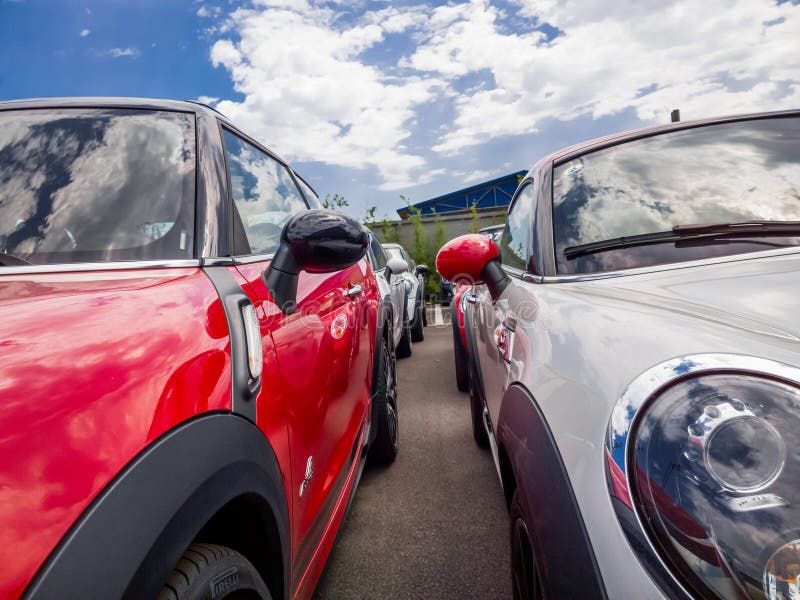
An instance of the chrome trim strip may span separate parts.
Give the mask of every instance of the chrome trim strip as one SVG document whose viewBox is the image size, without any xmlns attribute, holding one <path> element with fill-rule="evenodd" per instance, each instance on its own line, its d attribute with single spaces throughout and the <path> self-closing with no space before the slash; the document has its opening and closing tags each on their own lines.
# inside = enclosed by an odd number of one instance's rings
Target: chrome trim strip
<svg viewBox="0 0 800 600">
<path fill-rule="evenodd" d="M 621 277 L 625 276 L 667 271 L 709 265 L 757 259 L 767 257 L 800 254 L 800 246 L 769 250 L 690 261 L 621 270 L 582 274 L 550 276 L 539 276 L 526 273 L 523 277 L 526 281 L 528 276 L 534 278 L 536 283 L 569 283 Z"/>
<path fill-rule="evenodd" d="M 205 258 L 201 259 L 202 265 L 203 267 L 224 266 L 231 266 L 237 263 L 233 257 L 212 257 L 210 258 Z"/>
<path fill-rule="evenodd" d="M 202 262 L 198 259 L 181 259 L 175 260 L 129 261 L 81 263 L 69 263 L 46 265 L 25 265 L 9 267 L 8 266 L 0 267 L 0 275 L 44 274 L 49 273 L 82 272 L 120 270 L 148 269 L 157 268 L 177 268 L 200 267 Z"/>
<path fill-rule="evenodd" d="M 256 262 L 262 262 L 272 260 L 274 257 L 274 252 L 269 254 L 249 255 L 247 256 L 235 257 L 233 262 L 236 264 L 248 264 Z"/>
<path fill-rule="evenodd" d="M 637 376 L 627 387 L 615 405 L 608 426 L 604 451 L 606 461 L 612 461 L 624 477 L 624 490 L 614 483 L 613 477 L 607 462 L 606 475 L 609 495 L 619 502 L 612 502 L 618 521 L 631 546 L 643 566 L 649 570 L 654 565 L 660 565 L 662 575 L 688 597 L 692 596 L 663 561 L 642 524 L 642 516 L 631 493 L 631 481 L 628 461 L 631 450 L 631 432 L 649 403 L 668 387 L 703 374 L 735 373 L 781 379 L 799 386 L 800 382 L 800 368 L 768 359 L 735 354 L 710 353 L 681 356 L 654 366 Z M 630 520 L 631 511 L 635 516 L 638 532 L 632 532 L 623 525 Z M 638 551 L 647 552 L 647 556 L 641 555 Z M 617 494 L 622 491 L 624 497 Z"/>
</svg>

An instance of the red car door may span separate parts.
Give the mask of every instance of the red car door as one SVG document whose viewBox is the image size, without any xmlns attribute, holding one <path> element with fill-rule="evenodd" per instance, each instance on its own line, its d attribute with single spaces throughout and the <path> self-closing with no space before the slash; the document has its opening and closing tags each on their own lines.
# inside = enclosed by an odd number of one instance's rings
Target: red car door
<svg viewBox="0 0 800 600">
<path fill-rule="evenodd" d="M 223 130 L 231 181 L 231 192 L 234 204 L 234 246 L 241 258 L 236 268 L 242 277 L 244 286 L 254 297 L 263 336 L 272 338 L 263 348 L 274 347 L 278 370 L 268 369 L 276 378 L 264 379 L 259 402 L 270 402 L 285 410 L 290 461 L 289 503 L 292 508 L 292 589 L 299 593 L 318 575 L 344 509 L 344 500 L 351 489 L 364 438 L 370 400 L 372 338 L 365 299 L 369 286 L 366 258 L 346 270 L 324 274 L 300 273 L 296 311 L 286 316 L 274 302 L 263 279 L 271 255 L 278 247 L 281 228 L 291 215 L 307 207 L 286 166 L 228 130 Z M 279 410 L 266 411 L 259 405 L 257 415 L 280 414 Z M 275 424 L 259 423 L 263 431 L 273 428 Z M 269 366 L 265 354 L 265 374 Z"/>
</svg>

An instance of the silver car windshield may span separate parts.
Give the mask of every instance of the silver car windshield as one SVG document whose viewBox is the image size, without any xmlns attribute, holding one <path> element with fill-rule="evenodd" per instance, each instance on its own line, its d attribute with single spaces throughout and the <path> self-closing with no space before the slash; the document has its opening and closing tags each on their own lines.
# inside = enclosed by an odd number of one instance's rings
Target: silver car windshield
<svg viewBox="0 0 800 600">
<path fill-rule="evenodd" d="M 564 249 L 617 238 L 671 230 L 675 227 L 701 223 L 720 223 L 754 221 L 800 221 L 800 118 L 773 118 L 707 126 L 649 137 L 587 154 L 554 168 L 553 193 L 553 228 L 558 270 L 565 273 L 586 272 L 640 266 L 766 249 L 775 245 L 794 245 L 798 239 L 792 236 L 772 237 L 769 242 L 759 235 L 741 239 L 719 236 L 719 244 L 707 237 L 700 243 L 683 242 L 616 250 L 568 259 Z"/>
</svg>

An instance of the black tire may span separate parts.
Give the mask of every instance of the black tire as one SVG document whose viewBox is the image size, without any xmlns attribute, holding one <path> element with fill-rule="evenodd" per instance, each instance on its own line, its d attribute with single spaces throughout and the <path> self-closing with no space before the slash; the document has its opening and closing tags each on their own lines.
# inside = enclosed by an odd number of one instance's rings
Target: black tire
<svg viewBox="0 0 800 600">
<path fill-rule="evenodd" d="M 459 329 L 457 316 L 454 309 L 451 305 L 450 315 L 451 313 L 451 322 L 453 334 L 453 339 L 455 366 L 456 382 L 458 391 L 469 392 L 469 382 L 468 367 L 467 352 L 462 341 Z"/>
<path fill-rule="evenodd" d="M 251 563 L 244 556 L 233 550 L 224 546 L 196 543 L 190 545 L 176 566 L 170 574 L 165 585 L 158 596 L 158 600 L 208 600 L 219 598 L 259 598 L 265 600 L 271 600 L 271 595 L 259 573 Z"/>
<path fill-rule="evenodd" d="M 518 490 L 515 490 L 510 507 L 510 525 L 512 588 L 514 600 L 542 600 L 544 597 L 541 580 L 537 569 L 527 525 L 524 519 Z"/>
<path fill-rule="evenodd" d="M 416 314 L 411 327 L 411 338 L 413 342 L 420 342 L 424 340 L 424 326 L 423 322 L 424 318 L 424 305 L 419 298 L 414 309 Z"/>
<path fill-rule="evenodd" d="M 487 434 L 483 413 L 483 402 L 478 391 L 478 382 L 475 370 L 468 361 L 469 388 L 470 406 L 472 427 L 474 440 L 478 446 L 484 448 L 488 447 L 489 443 L 488 432 Z"/>
<path fill-rule="evenodd" d="M 401 337 L 396 348 L 396 358 L 406 358 L 411 356 L 412 352 L 412 342 L 410 324 L 407 312 L 407 303 L 404 302 L 403 314 L 403 318 L 401 323 L 402 329 Z"/>
<path fill-rule="evenodd" d="M 427 307 L 424 300 L 424 296 L 422 301 L 423 311 L 423 326 L 427 327 L 428 325 L 427 312 Z"/>
<path fill-rule="evenodd" d="M 396 367 L 394 356 L 390 351 L 388 343 L 383 341 L 381 351 L 381 360 L 375 384 L 375 392 L 374 396 L 376 421 L 375 425 L 377 433 L 369 452 L 368 458 L 370 462 L 385 464 L 394 462 L 399 448 L 399 426 L 397 414 Z"/>
</svg>

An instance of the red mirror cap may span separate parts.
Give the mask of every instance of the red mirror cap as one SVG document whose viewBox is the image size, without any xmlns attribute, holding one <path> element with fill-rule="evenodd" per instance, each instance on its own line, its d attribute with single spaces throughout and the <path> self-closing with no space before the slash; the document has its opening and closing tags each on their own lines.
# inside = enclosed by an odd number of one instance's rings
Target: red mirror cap
<svg viewBox="0 0 800 600">
<path fill-rule="evenodd" d="M 467 279 L 474 283 L 482 283 L 481 274 L 486 264 L 499 256 L 499 250 L 495 242 L 486 236 L 478 234 L 470 234 L 460 236 L 446 243 L 439 251 L 436 258 L 436 266 L 438 271 L 445 279 L 456 282 Z"/>
</svg>

